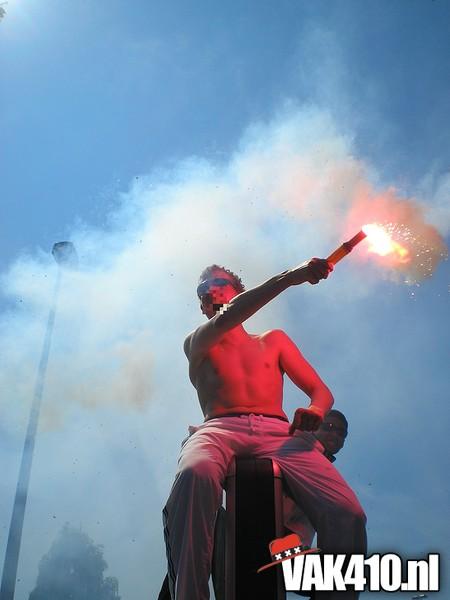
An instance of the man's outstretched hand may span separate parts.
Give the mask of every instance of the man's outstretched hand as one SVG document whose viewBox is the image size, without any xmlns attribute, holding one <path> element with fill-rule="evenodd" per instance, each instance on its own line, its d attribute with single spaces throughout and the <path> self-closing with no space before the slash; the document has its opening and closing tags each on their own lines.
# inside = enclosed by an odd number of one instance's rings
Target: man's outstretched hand
<svg viewBox="0 0 450 600">
<path fill-rule="evenodd" d="M 296 285 L 307 282 L 312 284 L 316 284 L 323 279 L 327 278 L 329 274 L 333 269 L 333 264 L 325 259 L 313 258 L 308 261 L 290 270 L 289 276 L 292 285 Z"/>
<path fill-rule="evenodd" d="M 311 408 L 300 408 L 296 410 L 293 421 L 289 429 L 289 434 L 292 435 L 296 429 L 303 431 L 316 431 L 319 427 L 323 420 L 323 418 L 320 414 L 310 407 Z"/>
</svg>

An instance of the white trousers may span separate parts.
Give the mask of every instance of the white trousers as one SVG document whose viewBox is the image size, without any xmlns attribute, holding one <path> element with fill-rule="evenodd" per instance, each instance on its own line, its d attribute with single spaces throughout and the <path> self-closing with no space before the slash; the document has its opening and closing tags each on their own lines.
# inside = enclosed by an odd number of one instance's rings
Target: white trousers
<svg viewBox="0 0 450 600">
<path fill-rule="evenodd" d="M 293 436 L 288 435 L 289 423 L 272 417 L 252 414 L 211 419 L 197 427 L 189 427 L 190 435 L 183 443 L 174 484 L 163 512 L 164 531 L 168 562 L 169 586 L 173 600 L 208 600 L 215 520 L 217 511 L 222 502 L 222 495 L 229 464 L 235 455 L 249 455 L 261 458 L 274 458 L 279 465 L 285 482 L 295 503 L 299 505 L 311 522 L 318 535 L 317 543 L 324 553 L 366 553 L 365 516 L 357 498 L 336 469 L 321 452 L 320 443 L 310 433 L 297 431 Z M 341 593 L 317 593 L 315 598 L 356 598 L 350 593 L 345 594 Z"/>
</svg>

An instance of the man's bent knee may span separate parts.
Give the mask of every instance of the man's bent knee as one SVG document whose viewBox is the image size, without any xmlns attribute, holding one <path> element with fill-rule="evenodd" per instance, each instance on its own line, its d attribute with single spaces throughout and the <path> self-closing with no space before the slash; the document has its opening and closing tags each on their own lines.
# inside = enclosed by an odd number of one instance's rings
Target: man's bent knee
<svg viewBox="0 0 450 600">
<path fill-rule="evenodd" d="M 355 497 L 352 499 L 347 499 L 344 503 L 335 505 L 335 509 L 338 514 L 358 522 L 365 524 L 367 520 L 366 514 L 365 513 L 357 498 Z"/>
<path fill-rule="evenodd" d="M 342 527 L 346 527 L 350 526 L 358 528 L 364 528 L 367 521 L 366 515 L 360 504 L 357 502 L 349 502 L 339 505 L 335 505 L 327 510 L 328 520 L 329 520 L 335 523 L 335 525 L 341 524 Z"/>
<path fill-rule="evenodd" d="M 209 482 L 217 482 L 221 479 L 222 471 L 216 462 L 209 460 L 201 460 L 197 461 L 193 461 L 180 465 L 180 469 L 177 475 L 177 479 L 181 478 L 186 481 L 192 481 L 208 483 Z"/>
<path fill-rule="evenodd" d="M 350 513 L 354 519 L 356 521 L 361 523 L 365 525 L 367 521 L 367 517 L 363 509 L 359 503 L 359 502 L 351 504 Z"/>
</svg>

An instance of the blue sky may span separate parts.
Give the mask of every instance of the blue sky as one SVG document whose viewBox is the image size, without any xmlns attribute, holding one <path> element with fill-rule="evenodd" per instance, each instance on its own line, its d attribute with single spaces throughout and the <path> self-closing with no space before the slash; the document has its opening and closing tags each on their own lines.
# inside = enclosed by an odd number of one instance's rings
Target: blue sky
<svg viewBox="0 0 450 600">
<path fill-rule="evenodd" d="M 449 244 L 448 54 L 450 5 L 442 0 L 230 2 L 68 2 L 10 0 L 0 27 L 1 230 L 0 234 L 2 435 L 0 463 L 5 474 L 0 501 L 1 531 L 7 530 L 17 469 L 54 274 L 49 251 L 56 240 L 73 239 L 80 255 L 80 272 L 66 277 L 59 306 L 24 535 L 18 600 L 26 599 L 36 576 L 37 563 L 65 521 L 81 525 L 105 550 L 105 556 L 126 600 L 152 597 L 163 569 L 160 513 L 174 473 L 178 446 L 188 424 L 202 420 L 181 349 L 185 334 L 201 322 L 192 289 L 205 261 L 228 264 L 251 286 L 313 255 L 325 255 L 346 238 L 358 193 L 369 190 L 366 208 L 391 187 L 391 208 L 398 217 L 400 200 L 415 198 L 414 211 Z M 283 326 L 334 391 L 337 406 L 349 416 L 351 434 L 339 464 L 368 512 L 371 550 L 398 550 L 413 556 L 445 548 L 449 537 L 446 439 L 448 427 L 448 263 L 437 255 L 433 276 L 411 287 L 392 270 L 365 258 L 363 247 L 341 264 L 327 284 L 290 290 L 248 323 L 251 331 Z M 288 384 L 285 405 L 289 413 L 307 400 Z"/>
</svg>

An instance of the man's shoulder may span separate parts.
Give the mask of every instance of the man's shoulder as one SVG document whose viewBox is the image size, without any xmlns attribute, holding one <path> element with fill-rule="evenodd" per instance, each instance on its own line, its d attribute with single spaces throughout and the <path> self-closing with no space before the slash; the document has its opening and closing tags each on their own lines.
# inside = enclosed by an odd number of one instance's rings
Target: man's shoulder
<svg viewBox="0 0 450 600">
<path fill-rule="evenodd" d="M 190 360 L 193 347 L 198 339 L 199 335 L 204 331 L 205 327 L 211 326 L 211 320 L 206 323 L 201 324 L 195 329 L 190 332 L 186 337 L 183 344 L 183 348 L 186 356 Z"/>
<path fill-rule="evenodd" d="M 274 330 L 269 330 L 255 337 L 257 337 L 261 340 L 268 344 L 283 344 L 290 339 L 284 331 L 280 329 L 272 329 Z"/>
<path fill-rule="evenodd" d="M 183 348 L 186 355 L 189 358 L 191 343 L 195 330 L 193 331 L 191 331 L 186 337 L 183 344 Z"/>
</svg>

